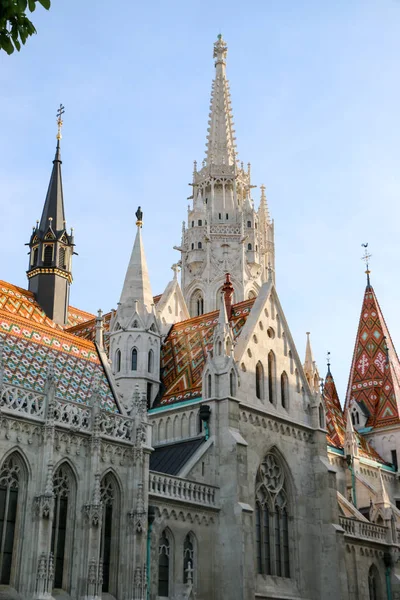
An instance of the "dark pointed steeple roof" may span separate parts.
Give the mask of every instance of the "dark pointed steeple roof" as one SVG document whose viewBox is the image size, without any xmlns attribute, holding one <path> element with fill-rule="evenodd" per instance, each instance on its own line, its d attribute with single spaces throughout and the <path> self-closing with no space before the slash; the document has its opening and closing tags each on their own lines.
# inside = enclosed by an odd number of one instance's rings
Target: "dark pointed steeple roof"
<svg viewBox="0 0 400 600">
<path fill-rule="evenodd" d="M 65 230 L 65 218 L 63 194 L 61 166 L 60 140 L 57 140 L 57 144 L 55 157 L 53 161 L 53 167 L 41 219 L 39 227 L 40 231 L 46 232 L 51 222 L 51 227 L 54 232 L 59 232 Z M 52 220 L 49 222 L 49 217 Z"/>
<path fill-rule="evenodd" d="M 347 390 L 345 407 L 347 412 L 354 401 L 363 408 L 367 410 L 369 415 L 366 425 L 370 427 L 383 427 L 399 423 L 400 387 L 400 363 L 376 296 L 368 276 L 357 333 L 348 386 Z"/>
</svg>

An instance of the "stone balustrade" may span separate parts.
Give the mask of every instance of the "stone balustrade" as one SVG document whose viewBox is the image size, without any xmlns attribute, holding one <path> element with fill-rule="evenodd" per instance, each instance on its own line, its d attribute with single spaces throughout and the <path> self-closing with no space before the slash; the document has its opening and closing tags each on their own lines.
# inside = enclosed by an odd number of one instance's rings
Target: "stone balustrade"
<svg viewBox="0 0 400 600">
<path fill-rule="evenodd" d="M 0 410 L 5 414 L 36 420 L 44 423 L 46 419 L 46 395 L 14 385 L 4 385 L 0 390 Z M 53 405 L 54 409 L 51 419 L 57 427 L 84 433 L 91 433 L 93 426 L 93 408 L 84 404 L 65 401 L 55 398 Z M 98 425 L 101 436 L 112 439 L 131 443 L 135 443 L 135 419 L 105 410 L 99 410 Z"/>
<path fill-rule="evenodd" d="M 342 527 L 347 535 L 386 543 L 388 535 L 388 528 L 374 523 L 366 522 L 351 518 L 342 516 L 339 516 L 339 523 Z"/>
<path fill-rule="evenodd" d="M 200 505 L 212 508 L 218 508 L 218 494 L 219 488 L 209 485 L 203 484 L 156 472 L 150 472 L 149 479 L 149 494 L 153 496 Z"/>
<path fill-rule="evenodd" d="M 45 395 L 14 385 L 4 385 L 0 390 L 0 406 L 2 411 L 6 413 L 18 413 L 21 415 L 25 415 L 35 419 L 44 419 L 45 409 Z"/>
</svg>

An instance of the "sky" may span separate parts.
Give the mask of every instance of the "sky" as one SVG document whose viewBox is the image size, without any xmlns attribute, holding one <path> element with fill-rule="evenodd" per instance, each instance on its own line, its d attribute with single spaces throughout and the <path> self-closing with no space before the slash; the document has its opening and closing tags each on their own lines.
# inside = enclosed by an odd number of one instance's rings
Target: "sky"
<svg viewBox="0 0 400 600">
<path fill-rule="evenodd" d="M 270 211 L 275 221 L 277 290 L 299 353 L 304 357 L 306 331 L 310 331 L 315 358 L 321 374 L 326 374 L 326 352 L 331 351 L 331 368 L 343 403 L 365 285 L 362 243 L 368 242 L 371 257 L 371 280 L 394 341 L 400 343 L 399 295 L 400 151 L 400 0 L 301 0 L 203 0 L 135 1 L 53 0 L 50 12 L 38 7 L 32 18 L 38 32 L 19 53 L 0 55 L 0 207 L 0 278 L 26 288 L 27 243 L 36 220 L 40 218 L 51 170 L 56 141 L 56 111 L 61 101 L 65 107 L 62 147 L 64 197 L 68 226 L 74 227 L 77 254 L 74 258 L 71 304 L 87 311 L 110 310 L 118 301 L 135 234 L 135 211 L 140 203 L 144 212 L 143 236 L 154 296 L 162 292 L 172 276 L 171 266 L 180 256 L 172 247 L 180 243 L 182 222 L 186 217 L 193 163 L 204 158 L 213 64 L 212 51 L 217 34 L 221 32 L 228 45 L 227 73 L 230 83 L 239 159 L 251 163 L 253 185 L 265 184 Z M 259 186 L 252 191 L 258 205 Z"/>
</svg>

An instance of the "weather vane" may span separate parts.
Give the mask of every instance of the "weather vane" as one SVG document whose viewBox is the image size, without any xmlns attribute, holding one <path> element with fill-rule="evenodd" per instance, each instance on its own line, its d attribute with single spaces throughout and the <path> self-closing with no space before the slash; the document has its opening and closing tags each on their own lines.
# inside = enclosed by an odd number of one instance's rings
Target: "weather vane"
<svg viewBox="0 0 400 600">
<path fill-rule="evenodd" d="M 63 115 L 65 111 L 65 107 L 60 103 L 60 105 L 57 111 L 57 122 L 58 128 L 57 137 L 56 135 L 57 140 L 61 140 L 62 137 L 61 132 L 62 127 L 63 123 L 62 116 Z"/>
<path fill-rule="evenodd" d="M 372 256 L 368 251 L 368 243 L 364 243 L 360 245 L 364 248 L 364 254 L 362 258 L 366 265 L 366 269 L 365 273 L 367 274 L 367 280 L 368 288 L 370 285 L 370 279 L 369 260 Z"/>
</svg>

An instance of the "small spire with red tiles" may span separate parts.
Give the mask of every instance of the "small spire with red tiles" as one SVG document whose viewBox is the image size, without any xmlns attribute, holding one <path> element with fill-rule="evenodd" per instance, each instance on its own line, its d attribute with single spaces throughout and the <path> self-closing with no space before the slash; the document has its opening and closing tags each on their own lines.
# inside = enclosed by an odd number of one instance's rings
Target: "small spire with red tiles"
<svg viewBox="0 0 400 600">
<path fill-rule="evenodd" d="M 228 320 L 230 320 L 232 316 L 232 301 L 234 290 L 233 286 L 231 282 L 230 275 L 229 273 L 226 273 L 226 279 L 222 289 L 224 296 L 226 309 Z"/>
</svg>

